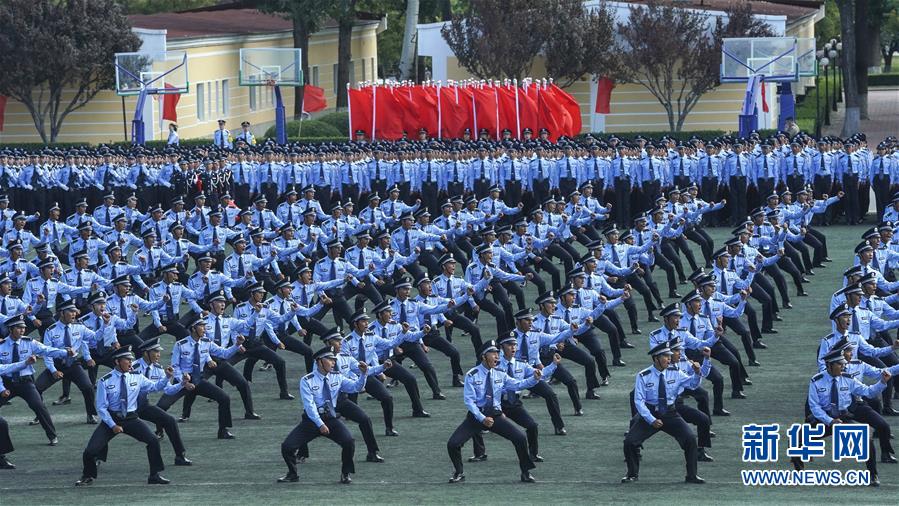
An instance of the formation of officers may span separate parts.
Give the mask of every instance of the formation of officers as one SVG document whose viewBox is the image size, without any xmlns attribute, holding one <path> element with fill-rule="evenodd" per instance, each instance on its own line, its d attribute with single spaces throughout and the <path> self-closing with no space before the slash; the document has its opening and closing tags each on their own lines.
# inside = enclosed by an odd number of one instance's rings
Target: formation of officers
<svg viewBox="0 0 899 506">
<path fill-rule="evenodd" d="M 614 367 L 626 367 L 621 350 L 635 347 L 626 336 L 644 334 L 634 296 L 639 292 L 647 321 L 661 328 L 645 330 L 653 365 L 637 374 L 632 403 L 633 418 L 624 443 L 628 483 L 638 478 L 641 444 L 659 429 L 675 437 L 686 453 L 686 481 L 700 484 L 696 461 L 711 461 L 712 417 L 729 416 L 726 399 L 745 399 L 750 376 L 792 295 L 805 296 L 809 276 L 829 262 L 826 237 L 814 227 L 834 221 L 838 208 L 851 223 L 861 219 L 851 184 L 886 169 L 899 176 L 894 138 L 885 140 L 872 157 L 862 134 L 846 140 L 798 137 L 694 139 L 682 146 L 669 139 L 548 141 L 544 132 L 532 139 L 435 141 L 422 132 L 416 141 L 282 147 L 236 141 L 233 148 L 173 148 L 164 152 L 110 149 L 0 153 L 2 261 L 0 280 L 0 405 L 21 397 L 52 446 L 60 439 L 44 399 L 55 383 L 61 385 L 53 406 L 70 405 L 72 383 L 83 397 L 86 423 L 98 425 L 83 451 L 82 487 L 97 479 L 97 461 L 106 461 L 110 439 L 123 432 L 147 446 L 150 484 L 166 484 L 160 440 L 170 440 L 176 466 L 192 466 L 177 423 L 188 421 L 198 394 L 218 406 L 217 438 L 234 439 L 230 389 L 237 390 L 245 420 L 257 420 L 251 380 L 258 363 L 275 372 L 279 399 L 294 400 L 286 365 L 302 362 L 306 373 L 298 383 L 303 417 L 280 446 L 287 471 L 278 482 L 296 482 L 312 440 L 323 435 L 342 447 L 340 482 L 350 483 L 356 443 L 343 421 L 357 423 L 369 462 L 383 462 L 371 416 L 356 401 L 362 391 L 380 402 L 384 437 L 398 437 L 393 398 L 403 387 L 415 418 L 428 418 L 418 376 L 424 378 L 432 401 L 445 400 L 444 386 L 461 388 L 468 414 L 446 443 L 455 482 L 464 481 L 461 447 L 473 438 L 472 464 L 487 460 L 484 430 L 512 441 L 526 483 L 540 456 L 538 428 L 522 398 L 542 397 L 557 436 L 569 433 L 554 385 L 563 384 L 576 417 L 585 415 L 584 400 L 599 400 Z M 885 291 L 895 256 L 887 222 L 866 235 L 857 274 Z M 704 229 L 707 224 L 733 221 L 732 237 L 718 249 Z M 0 468 L 13 469 L 8 425 L 0 422 Z M 866 311 L 867 338 L 891 327 Z M 436 352 L 447 356 L 451 370 L 438 372 L 428 356 Z M 651 274 L 664 270 L 666 298 Z M 879 409 L 892 415 L 892 389 Z M 863 311 L 847 291 L 848 312 Z M 165 360 L 162 336 L 175 338 Z M 538 299 L 526 300 L 527 284 L 535 285 Z M 699 264 L 687 241 L 702 250 Z M 181 399 L 180 417 L 168 412 Z M 700 385 L 703 378 L 711 383 L 711 395 Z"/>
</svg>

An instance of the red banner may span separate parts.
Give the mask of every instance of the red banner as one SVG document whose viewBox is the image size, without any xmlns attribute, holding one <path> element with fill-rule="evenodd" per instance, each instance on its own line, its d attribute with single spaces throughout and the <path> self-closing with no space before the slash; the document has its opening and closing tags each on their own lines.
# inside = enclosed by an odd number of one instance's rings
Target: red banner
<svg viewBox="0 0 899 506">
<path fill-rule="evenodd" d="M 419 126 L 419 122 L 417 108 L 412 96 L 412 87 L 408 86 L 401 86 L 394 88 L 394 98 L 396 99 L 402 119 L 403 130 L 411 137 L 416 135 Z"/>
<path fill-rule="evenodd" d="M 565 119 L 568 114 L 562 106 L 557 103 L 553 95 L 545 88 L 539 88 L 537 95 L 538 117 L 538 127 L 541 129 L 546 128 L 549 132 L 549 138 L 552 142 L 556 142 L 561 134 L 563 136 L 563 126 Z"/>
<path fill-rule="evenodd" d="M 180 94 L 165 94 L 163 98 L 163 104 L 162 119 L 177 123 L 177 105 L 180 99 Z M 168 83 L 165 83 L 165 88 L 170 89 L 176 87 Z"/>
<path fill-rule="evenodd" d="M 371 138 L 372 130 L 373 106 L 372 87 L 367 87 L 357 90 L 352 88 L 348 89 L 348 99 L 350 114 L 351 137 L 355 136 L 355 132 L 360 130 L 364 132 L 366 138 Z"/>
<path fill-rule="evenodd" d="M 418 124 L 420 128 L 425 128 L 430 136 L 436 136 L 438 129 L 438 117 L 437 88 L 432 86 L 417 86 L 412 89 L 413 100 L 417 110 Z M 415 132 L 410 132 L 410 137 L 417 135 L 417 128 Z"/>
<path fill-rule="evenodd" d="M 551 84 L 549 88 L 556 101 L 566 113 L 568 119 L 563 126 L 564 135 L 571 137 L 579 135 L 582 128 L 582 122 L 580 105 L 571 95 L 554 84 Z"/>
<path fill-rule="evenodd" d="M 375 103 L 375 138 L 379 139 L 398 140 L 402 138 L 404 127 L 404 114 L 399 102 L 396 98 L 393 87 L 379 87 L 374 91 Z"/>
<path fill-rule="evenodd" d="M 440 90 L 440 119 L 441 127 L 440 136 L 444 138 L 461 138 L 469 120 L 470 105 L 465 103 L 466 97 L 462 95 L 457 96 L 457 89 L 454 87 L 442 87 Z"/>
<path fill-rule="evenodd" d="M 473 88 L 472 91 L 474 96 L 476 119 L 477 128 L 478 132 L 471 132 L 479 138 L 481 129 L 488 129 L 490 139 L 497 139 L 498 113 L 496 95 L 493 87 L 485 87 L 483 88 Z"/>
<path fill-rule="evenodd" d="M 535 136 L 538 129 L 538 108 L 536 98 L 536 89 L 532 86 L 529 93 L 525 93 L 524 89 L 520 90 L 518 95 L 519 107 L 519 115 L 521 128 L 522 132 L 526 128 L 530 128 Z"/>
<path fill-rule="evenodd" d="M 611 79 L 606 77 L 602 77 L 598 80 L 597 87 L 597 91 L 595 113 L 600 114 L 610 114 L 610 102 L 612 89 L 615 87 L 615 82 Z"/>
<path fill-rule="evenodd" d="M 327 108 L 327 102 L 325 97 L 324 88 L 313 86 L 308 84 L 304 86 L 303 103 L 302 111 L 310 113 L 320 111 Z"/>
<path fill-rule="evenodd" d="M 517 87 L 497 87 L 499 114 L 499 130 L 508 129 L 513 133 L 512 138 L 517 138 L 520 134 L 518 127 L 519 122 L 518 117 L 518 109 L 516 103 L 516 99 Z"/>
</svg>

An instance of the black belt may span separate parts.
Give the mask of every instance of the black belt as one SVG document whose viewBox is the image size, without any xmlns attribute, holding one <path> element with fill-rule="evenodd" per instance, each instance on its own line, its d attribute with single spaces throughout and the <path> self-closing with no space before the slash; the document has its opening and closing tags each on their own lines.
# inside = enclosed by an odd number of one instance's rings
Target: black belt
<svg viewBox="0 0 899 506">
<path fill-rule="evenodd" d="M 19 375 L 17 379 L 11 376 L 3 376 L 3 381 L 9 382 L 14 384 L 23 383 L 29 383 L 33 382 L 33 375 Z"/>
<path fill-rule="evenodd" d="M 113 420 L 115 422 L 118 424 L 121 421 L 125 421 L 134 420 L 138 418 L 138 414 L 135 410 L 127 413 L 124 417 L 119 413 L 110 413 Z"/>
<path fill-rule="evenodd" d="M 502 415 L 502 411 L 492 406 L 479 408 L 481 413 L 489 417 L 494 417 Z"/>
</svg>

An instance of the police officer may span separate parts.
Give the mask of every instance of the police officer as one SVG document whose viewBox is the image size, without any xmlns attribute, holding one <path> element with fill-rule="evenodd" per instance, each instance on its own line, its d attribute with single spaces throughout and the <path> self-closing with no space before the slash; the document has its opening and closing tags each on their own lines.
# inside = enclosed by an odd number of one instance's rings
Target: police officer
<svg viewBox="0 0 899 506">
<path fill-rule="evenodd" d="M 147 480 L 148 484 L 167 484 L 171 482 L 160 474 L 164 467 L 162 460 L 159 441 L 150 429 L 138 418 L 139 395 L 165 389 L 174 390 L 182 385 L 168 385 L 173 372 L 168 371 L 164 377 L 154 381 L 132 371 L 134 356 L 129 347 L 122 347 L 113 357 L 116 364 L 115 369 L 101 378 L 98 383 L 97 410 L 103 422 L 94 431 L 83 453 L 83 469 L 81 478 L 75 483 L 76 487 L 91 485 L 97 476 L 97 460 L 106 461 L 108 442 L 118 434 L 124 433 L 146 445 L 150 469 L 150 473 Z"/>
<path fill-rule="evenodd" d="M 447 448 L 454 471 L 449 483 L 457 483 L 465 480 L 461 455 L 461 448 L 468 440 L 485 429 L 497 434 L 513 443 L 518 457 L 521 472 L 520 477 L 521 482 L 531 483 L 536 481 L 530 472 L 535 466 L 530 454 L 527 437 L 505 417 L 501 408 L 501 401 L 504 392 L 531 388 L 540 382 L 542 371 L 536 368 L 530 377 L 521 380 L 510 377 L 505 371 L 497 368 L 500 360 L 498 344 L 492 340 L 484 343 L 481 352 L 481 363 L 466 374 L 463 393 L 463 399 L 468 411 L 466 417 L 449 438 Z"/>
<path fill-rule="evenodd" d="M 288 469 L 287 474 L 278 479 L 278 483 L 295 482 L 299 481 L 296 457 L 298 450 L 321 435 L 337 443 L 342 449 L 341 458 L 342 462 L 340 484 L 351 484 L 350 474 L 355 472 L 354 461 L 355 444 L 352 435 L 336 414 L 336 404 L 341 392 L 356 393 L 363 389 L 368 377 L 368 364 L 359 361 L 358 366 L 360 373 L 357 378 L 351 379 L 335 370 L 336 357 L 330 347 L 319 349 L 314 355 L 316 368 L 300 380 L 299 389 L 303 407 L 303 413 L 301 421 L 288 435 L 281 445 L 281 452 Z"/>
<path fill-rule="evenodd" d="M 5 456 L 10 453 L 14 450 L 9 434 L 9 430 L 8 423 L 0 416 L 0 470 L 9 470 L 17 468 Z M 0 394 L 8 392 L 3 384 L 3 375 L 18 373 L 26 367 L 36 363 L 36 356 L 30 354 L 26 359 L 6 364 L 0 364 Z M 20 357 L 13 357 L 14 361 Z"/>
<path fill-rule="evenodd" d="M 67 349 L 54 348 L 33 340 L 29 337 L 25 337 L 26 325 L 22 315 L 17 315 L 7 319 L 4 323 L 9 332 L 8 338 L 0 342 L 0 365 L 8 365 L 22 361 L 33 355 L 43 358 L 46 365 L 56 359 L 61 359 L 74 356 L 75 350 L 71 348 Z M 29 364 L 23 369 L 17 371 L 9 370 L 0 373 L 4 386 L 4 390 L 0 390 L 0 395 L 6 403 L 16 397 L 21 397 L 35 414 L 49 441 L 49 446 L 56 446 L 58 442 L 56 430 L 49 413 L 41 397 L 34 384 L 34 368 Z"/>
<path fill-rule="evenodd" d="M 889 371 L 881 370 L 881 381 L 873 385 L 866 385 L 844 373 L 846 362 L 844 355 L 845 349 L 833 349 L 823 357 L 827 369 L 815 375 L 809 384 L 807 401 L 810 414 L 807 420 L 811 423 L 825 425 L 825 436 L 831 435 L 834 425 L 847 422 L 868 423 L 874 424 L 872 418 L 876 413 L 868 406 L 863 404 L 853 405 L 857 397 L 873 398 L 880 394 L 886 387 L 892 377 Z M 879 486 L 876 462 L 876 449 L 870 440 L 870 457 L 865 464 L 870 474 L 870 486 Z M 791 460 L 797 470 L 804 469 L 805 463 L 799 458 L 794 456 Z"/>
<path fill-rule="evenodd" d="M 176 419 L 157 406 L 149 402 L 147 393 L 141 393 L 139 396 L 137 413 L 139 418 L 155 424 L 157 428 L 156 435 L 161 440 L 163 433 L 168 436 L 175 453 L 175 466 L 192 466 L 192 461 L 186 458 L 186 450 L 181 437 Z M 159 343 L 159 338 L 153 338 L 137 347 L 136 351 L 142 357 L 132 363 L 132 372 L 143 376 L 154 383 L 164 378 L 168 379 L 174 373 L 171 366 L 164 368 L 159 365 L 161 353 L 164 349 Z M 167 385 L 164 390 L 174 392 L 184 387 L 189 390 L 195 388 L 188 380 L 172 385 Z"/>
<path fill-rule="evenodd" d="M 685 479 L 687 483 L 701 484 L 705 482 L 697 473 L 697 445 L 696 436 L 675 408 L 675 402 L 681 388 L 695 388 L 700 384 L 702 377 L 707 376 L 711 366 L 709 358 L 711 350 L 707 348 L 703 349 L 704 360 L 701 367 L 697 362 L 692 364 L 695 375 L 689 376 L 676 367 L 670 365 L 672 353 L 666 341 L 653 347 L 649 352 L 654 364 L 635 375 L 635 403 L 638 413 L 632 418 L 629 429 L 624 441 L 624 453 L 627 466 L 627 474 L 620 482 L 629 483 L 637 481 L 639 473 L 640 460 L 638 449 L 645 441 L 659 431 L 664 431 L 675 439 L 684 451 L 687 475 Z"/>
</svg>

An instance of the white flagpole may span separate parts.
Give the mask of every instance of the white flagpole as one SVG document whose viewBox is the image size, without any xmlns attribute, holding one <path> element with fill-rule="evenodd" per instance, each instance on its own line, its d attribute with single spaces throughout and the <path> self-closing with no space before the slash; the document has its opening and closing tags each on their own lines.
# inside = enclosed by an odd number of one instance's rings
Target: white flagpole
<svg viewBox="0 0 899 506">
<path fill-rule="evenodd" d="M 373 98 L 372 105 L 372 131 L 371 140 L 374 141 L 376 137 L 375 132 L 376 134 L 376 116 L 377 112 L 376 105 L 376 98 L 375 100 L 377 86 L 373 84 L 372 87 L 372 94 Z"/>
<path fill-rule="evenodd" d="M 349 81 L 346 85 L 347 95 L 348 122 L 349 140 L 352 141 L 354 133 L 352 126 L 352 112 L 350 96 L 349 92 L 351 87 Z"/>
<path fill-rule="evenodd" d="M 520 116 L 519 105 L 518 91 L 519 93 L 517 78 L 513 81 L 515 89 L 515 101 L 516 123 L 516 138 L 520 140 L 521 134 Z"/>
<path fill-rule="evenodd" d="M 441 93 L 442 81 L 438 81 L 437 86 L 437 95 L 438 115 L 437 136 L 438 140 L 442 138 L 442 114 Z"/>
</svg>

